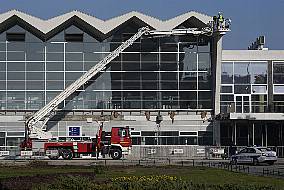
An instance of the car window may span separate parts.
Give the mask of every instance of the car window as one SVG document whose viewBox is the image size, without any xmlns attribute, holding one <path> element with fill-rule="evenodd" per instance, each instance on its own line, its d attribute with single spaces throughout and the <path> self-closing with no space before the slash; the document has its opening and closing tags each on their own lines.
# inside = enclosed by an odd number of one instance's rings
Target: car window
<svg viewBox="0 0 284 190">
<path fill-rule="evenodd" d="M 252 148 L 248 148 L 247 151 L 249 153 L 256 153 L 256 150 Z"/>
<path fill-rule="evenodd" d="M 247 149 L 243 149 L 238 153 L 247 153 Z"/>
<path fill-rule="evenodd" d="M 271 151 L 271 149 L 267 148 L 256 148 L 262 152 Z"/>
</svg>

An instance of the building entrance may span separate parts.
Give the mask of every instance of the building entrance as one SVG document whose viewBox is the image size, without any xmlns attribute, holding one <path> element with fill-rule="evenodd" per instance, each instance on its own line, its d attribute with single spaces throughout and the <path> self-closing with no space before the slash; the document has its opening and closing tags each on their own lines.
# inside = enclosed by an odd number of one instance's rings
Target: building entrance
<svg viewBox="0 0 284 190">
<path fill-rule="evenodd" d="M 237 94 L 239 95 L 235 95 L 234 99 L 235 103 L 235 107 L 236 113 L 250 113 L 251 107 L 251 95 L 245 94 Z"/>
</svg>

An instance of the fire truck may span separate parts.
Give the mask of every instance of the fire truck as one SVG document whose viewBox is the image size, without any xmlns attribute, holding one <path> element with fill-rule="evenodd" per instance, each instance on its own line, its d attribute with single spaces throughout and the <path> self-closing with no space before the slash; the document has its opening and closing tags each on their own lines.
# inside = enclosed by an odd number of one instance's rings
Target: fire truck
<svg viewBox="0 0 284 190">
<path fill-rule="evenodd" d="M 84 154 L 88 154 L 92 155 L 97 158 L 101 156 L 105 157 L 105 155 L 110 156 L 111 158 L 116 160 L 121 158 L 123 154 L 126 155 L 130 154 L 131 148 L 131 140 L 130 136 L 129 127 L 112 127 L 111 132 L 107 132 L 103 131 L 103 127 L 101 125 L 98 132 L 96 138 L 90 141 L 83 141 L 53 142 L 44 142 L 44 148 L 46 155 L 51 159 L 58 159 L 61 155 L 63 159 L 71 159 L 74 157 L 79 157 Z"/>
<path fill-rule="evenodd" d="M 51 159 L 57 159 L 61 156 L 65 159 L 71 159 L 74 157 L 78 157 L 82 154 L 98 154 L 100 151 L 102 155 L 108 154 L 114 159 L 120 159 L 123 154 L 129 154 L 131 147 L 131 141 L 129 127 L 112 127 L 108 136 L 103 135 L 107 133 L 103 129 L 102 125 L 100 126 L 95 138 L 92 142 L 84 141 L 66 141 L 68 142 L 51 141 L 53 135 L 48 131 L 46 129 L 46 125 L 49 120 L 57 112 L 57 106 L 82 86 L 87 84 L 89 80 L 99 76 L 109 65 L 109 63 L 127 48 L 132 45 L 135 41 L 143 36 L 147 38 L 159 37 L 175 35 L 204 35 L 211 36 L 214 32 L 219 32 L 220 35 L 230 30 L 228 29 L 222 28 L 215 31 L 213 26 L 209 24 L 208 26 L 200 29 L 196 28 L 179 29 L 175 29 L 168 31 L 164 31 L 152 30 L 148 27 L 143 27 L 139 29 L 137 33 L 124 42 L 117 48 L 90 69 L 74 82 L 61 92 L 53 99 L 42 108 L 26 119 L 25 125 L 26 127 L 26 137 L 25 141 L 21 143 L 22 150 L 30 150 L 32 147 L 33 141 L 38 140 L 45 140 L 44 145 L 44 149 L 47 156 Z"/>
</svg>

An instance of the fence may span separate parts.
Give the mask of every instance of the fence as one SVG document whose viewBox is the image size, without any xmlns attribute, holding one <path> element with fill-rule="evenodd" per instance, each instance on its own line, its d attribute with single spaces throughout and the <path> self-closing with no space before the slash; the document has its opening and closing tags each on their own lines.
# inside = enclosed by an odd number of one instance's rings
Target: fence
<svg viewBox="0 0 284 190">
<path fill-rule="evenodd" d="M 132 147 L 131 154 L 124 158 L 135 160 L 144 159 L 156 159 L 154 160 L 163 159 L 177 160 L 196 159 L 216 159 L 214 158 L 222 159 L 220 158 L 226 159 L 234 152 L 239 150 L 244 147 L 237 146 L 233 147 L 223 146 L 203 146 L 191 145 L 193 146 L 188 145 L 184 146 L 166 145 L 160 146 L 162 145 L 151 146 L 143 145 L 137 146 L 137 145 Z M 2 146 L 0 149 L 0 157 L 8 157 L 13 158 L 21 155 L 21 149 L 17 146 Z M 33 149 L 32 156 L 37 157 L 41 157 L 45 156 L 44 149 L 39 147 Z M 280 158 L 284 158 L 284 146 L 280 146 L 276 147 L 268 147 L 277 152 L 277 156 Z"/>
</svg>

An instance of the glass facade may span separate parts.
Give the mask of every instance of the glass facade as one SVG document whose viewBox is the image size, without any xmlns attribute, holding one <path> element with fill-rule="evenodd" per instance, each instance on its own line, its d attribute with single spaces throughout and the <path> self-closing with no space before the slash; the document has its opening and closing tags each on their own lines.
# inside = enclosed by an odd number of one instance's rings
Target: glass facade
<svg viewBox="0 0 284 190">
<path fill-rule="evenodd" d="M 231 62 L 222 62 L 221 88 L 221 102 L 220 104 L 222 113 L 236 112 L 239 113 L 257 113 L 266 112 L 267 108 L 268 80 L 268 63 L 264 61 L 262 62 L 254 62 L 246 61 L 248 62 L 240 61 L 233 61 Z"/>
<path fill-rule="evenodd" d="M 213 135 L 211 131 L 133 131 L 135 132 L 131 132 L 132 141 L 133 145 L 211 145 L 213 140 Z"/>
<path fill-rule="evenodd" d="M 108 68 L 98 77 L 93 79 L 83 86 L 73 95 L 63 102 L 59 107 L 69 110 L 76 109 L 191 109 L 201 109 L 212 110 L 212 84 L 210 39 L 206 36 L 192 37 L 185 37 L 151 38 L 137 40 L 133 45 L 125 50 L 120 56 L 113 60 Z M 75 26 L 70 26 L 46 41 L 42 41 L 32 34 L 19 26 L 15 26 L 0 34 L 0 110 L 35 110 L 39 109 L 103 58 L 136 32 L 138 28 L 128 26 L 114 34 L 104 41 L 100 42 Z"/>
<path fill-rule="evenodd" d="M 277 112 L 284 112 L 284 62 L 273 62 L 273 83 L 273 97 L 274 111 Z"/>
</svg>

